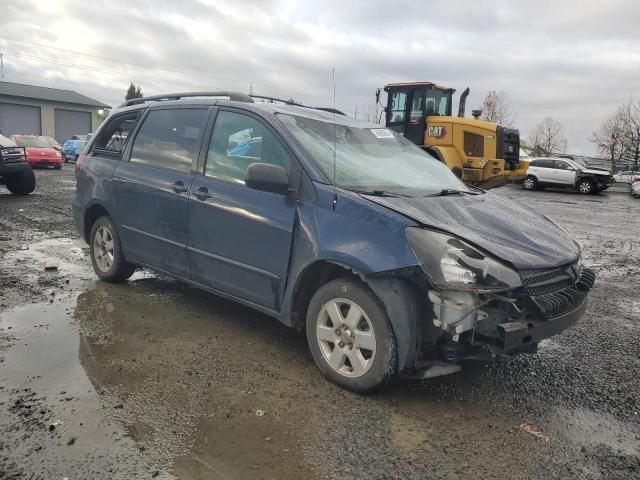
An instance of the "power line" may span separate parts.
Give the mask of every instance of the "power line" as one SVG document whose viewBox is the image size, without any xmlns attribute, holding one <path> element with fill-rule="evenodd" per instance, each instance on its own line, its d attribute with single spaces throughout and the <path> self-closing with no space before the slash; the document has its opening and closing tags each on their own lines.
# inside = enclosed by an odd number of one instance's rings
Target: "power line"
<svg viewBox="0 0 640 480">
<path fill-rule="evenodd" d="M 0 36 L 0 39 L 16 42 L 39 47 L 51 49 L 63 52 L 112 62 L 122 65 L 129 65 L 147 69 L 152 69 L 174 74 L 195 76 L 203 78 L 215 78 L 222 80 L 246 84 L 248 85 L 252 82 L 239 80 L 231 78 L 212 75 L 205 75 L 193 72 L 186 72 L 149 65 L 141 64 L 120 59 L 116 59 L 77 51 L 29 41 L 19 40 L 12 38 Z"/>
<path fill-rule="evenodd" d="M 59 51 L 87 57 L 116 63 L 120 65 L 128 65 L 147 69 L 151 69 L 166 73 L 210 79 L 222 80 L 251 87 L 254 86 L 261 86 L 266 89 L 304 96 L 310 98 L 315 98 L 327 101 L 325 97 L 311 94 L 307 92 L 301 92 L 243 80 L 226 77 L 211 75 L 205 75 L 193 72 L 187 72 L 148 65 L 86 53 L 39 43 L 20 40 L 8 37 L 0 36 L 0 39 Z M 133 78 L 133 74 L 117 74 L 109 69 L 102 69 L 72 62 L 65 62 L 22 52 L 10 52 L 17 56 L 21 55 L 25 58 L 56 64 L 106 73 L 114 75 L 126 76 Z M 185 82 L 179 83 L 188 86 L 211 88 L 211 84 L 196 84 Z M 136 79 L 143 79 L 157 81 L 157 79 L 152 79 L 134 73 Z"/>
</svg>

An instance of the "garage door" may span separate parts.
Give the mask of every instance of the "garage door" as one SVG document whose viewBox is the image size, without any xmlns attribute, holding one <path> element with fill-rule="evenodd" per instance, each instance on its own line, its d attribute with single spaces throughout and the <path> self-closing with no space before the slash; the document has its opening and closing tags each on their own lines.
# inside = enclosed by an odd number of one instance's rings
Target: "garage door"
<svg viewBox="0 0 640 480">
<path fill-rule="evenodd" d="M 41 135 L 41 124 L 40 107 L 34 106 L 21 105 L 4 103 L 0 103 L 0 129 L 3 135 L 7 136 L 15 134 L 26 134 Z"/>
<path fill-rule="evenodd" d="M 55 137 L 57 141 L 61 143 L 75 135 L 86 135 L 91 132 L 91 114 L 86 112 L 62 109 L 55 109 Z"/>
</svg>

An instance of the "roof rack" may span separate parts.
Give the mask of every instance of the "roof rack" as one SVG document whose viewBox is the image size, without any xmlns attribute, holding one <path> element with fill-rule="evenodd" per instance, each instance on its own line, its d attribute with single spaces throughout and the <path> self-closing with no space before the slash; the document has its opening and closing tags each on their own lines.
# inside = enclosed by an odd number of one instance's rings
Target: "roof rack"
<svg viewBox="0 0 640 480">
<path fill-rule="evenodd" d="M 286 100 L 274 97 L 251 94 L 249 96 L 253 98 L 261 99 L 265 100 L 282 102 L 287 105 L 298 106 L 298 107 L 307 108 L 324 111 L 341 115 L 347 115 L 341 111 L 334 108 L 328 107 L 315 107 L 306 105 L 296 102 L 293 100 Z"/>
<path fill-rule="evenodd" d="M 152 101 L 159 101 L 178 100 L 182 98 L 197 97 L 226 97 L 233 101 L 253 103 L 253 99 L 249 96 L 241 92 L 225 91 L 204 91 L 202 92 L 194 92 L 176 93 L 150 96 L 131 99 L 124 102 L 124 103 L 119 106 L 122 107 L 139 104 Z"/>
</svg>

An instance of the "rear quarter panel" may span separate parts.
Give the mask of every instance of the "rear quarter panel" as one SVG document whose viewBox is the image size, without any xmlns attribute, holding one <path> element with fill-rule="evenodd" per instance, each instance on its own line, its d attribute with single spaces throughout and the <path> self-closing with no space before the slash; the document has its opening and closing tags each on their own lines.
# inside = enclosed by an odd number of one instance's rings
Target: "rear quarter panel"
<svg viewBox="0 0 640 480">
<path fill-rule="evenodd" d="M 91 207 L 97 204 L 105 208 L 117 226 L 117 219 L 115 215 L 114 201 L 112 185 L 112 180 L 115 169 L 117 167 L 119 160 L 88 155 L 81 169 L 76 172 L 76 194 L 72 203 L 76 225 L 80 234 L 84 235 L 84 226 L 82 222 L 86 211 Z"/>
</svg>

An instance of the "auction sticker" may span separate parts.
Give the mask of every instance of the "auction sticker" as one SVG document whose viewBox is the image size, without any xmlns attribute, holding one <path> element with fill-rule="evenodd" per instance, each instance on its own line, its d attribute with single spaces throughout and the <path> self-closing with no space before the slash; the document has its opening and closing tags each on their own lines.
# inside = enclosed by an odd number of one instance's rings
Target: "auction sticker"
<svg viewBox="0 0 640 480">
<path fill-rule="evenodd" d="M 382 128 L 380 129 L 371 129 L 371 131 L 376 137 L 381 139 L 390 138 L 395 138 L 391 131 L 387 129 Z"/>
</svg>

